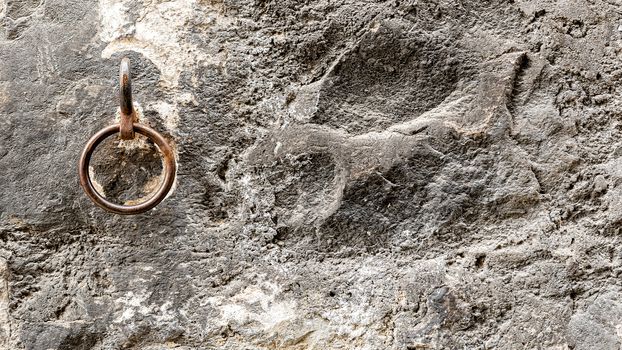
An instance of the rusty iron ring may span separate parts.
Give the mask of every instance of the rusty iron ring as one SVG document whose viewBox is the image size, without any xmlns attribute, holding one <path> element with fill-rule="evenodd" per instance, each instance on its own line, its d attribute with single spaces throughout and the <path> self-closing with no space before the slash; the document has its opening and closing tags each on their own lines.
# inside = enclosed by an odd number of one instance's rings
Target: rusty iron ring
<svg viewBox="0 0 622 350">
<path fill-rule="evenodd" d="M 121 128 L 120 124 L 109 126 L 101 130 L 90 139 L 84 149 L 80 158 L 79 165 L 79 170 L 80 184 L 90 199 L 96 204 L 104 209 L 117 214 L 126 215 L 140 214 L 153 208 L 161 202 L 166 197 L 174 182 L 176 170 L 176 165 L 173 151 L 164 137 L 156 131 L 144 125 L 133 123 L 133 130 L 149 138 L 157 145 L 162 156 L 164 167 L 163 171 L 164 175 L 164 179 L 156 193 L 144 202 L 134 205 L 120 205 L 109 201 L 95 190 L 89 175 L 89 164 L 93 153 L 98 145 L 108 137 L 116 133 L 120 133 Z"/>
</svg>

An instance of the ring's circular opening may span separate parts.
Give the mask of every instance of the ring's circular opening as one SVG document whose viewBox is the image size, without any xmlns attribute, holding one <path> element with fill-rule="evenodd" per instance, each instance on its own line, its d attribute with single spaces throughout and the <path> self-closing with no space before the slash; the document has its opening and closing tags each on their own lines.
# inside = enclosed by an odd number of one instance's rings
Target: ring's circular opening
<svg viewBox="0 0 622 350">
<path fill-rule="evenodd" d="M 92 183 L 97 192 L 109 201 L 117 204 L 128 205 L 138 204 L 145 201 L 155 193 L 163 180 L 164 176 L 163 172 L 164 166 L 160 151 L 155 143 L 145 136 L 136 133 L 133 140 L 123 140 L 118 136 L 122 134 L 115 134 L 103 140 L 94 151 L 91 157 L 89 165 L 89 176 Z"/>
</svg>

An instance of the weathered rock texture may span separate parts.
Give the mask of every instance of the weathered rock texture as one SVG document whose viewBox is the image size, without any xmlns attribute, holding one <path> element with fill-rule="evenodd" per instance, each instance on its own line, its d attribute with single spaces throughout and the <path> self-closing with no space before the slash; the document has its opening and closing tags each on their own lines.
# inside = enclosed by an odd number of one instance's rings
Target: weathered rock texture
<svg viewBox="0 0 622 350">
<path fill-rule="evenodd" d="M 619 349 L 622 345 L 621 238 L 622 208 L 622 4 L 615 0 L 387 0 L 171 0 L 0 0 L 0 350 L 210 349 Z M 132 217 L 113 216 L 92 205 L 78 186 L 77 157 L 89 136 L 115 121 L 118 64 L 124 55 L 133 61 L 135 99 L 141 120 L 165 134 L 176 149 L 179 168 L 174 192 L 152 212 Z M 97 153 L 92 174 L 108 197 L 121 202 L 144 196 L 157 185 L 161 168 L 155 148 L 144 140 L 121 144 L 113 138 Z"/>
</svg>

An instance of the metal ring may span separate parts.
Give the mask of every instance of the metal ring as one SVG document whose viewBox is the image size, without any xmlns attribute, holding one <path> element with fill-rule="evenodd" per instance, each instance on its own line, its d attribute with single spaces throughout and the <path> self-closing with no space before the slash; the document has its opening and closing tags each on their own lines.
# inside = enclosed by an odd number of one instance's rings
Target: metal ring
<svg viewBox="0 0 622 350">
<path fill-rule="evenodd" d="M 96 204 L 104 209 L 117 214 L 128 215 L 143 213 L 153 208 L 157 205 L 166 197 L 174 182 L 176 171 L 176 165 L 173 152 L 166 139 L 156 131 L 144 125 L 136 123 L 132 125 L 135 131 L 151 139 L 158 147 L 163 158 L 164 168 L 164 179 L 156 193 L 147 200 L 139 204 L 129 206 L 116 204 L 107 200 L 95 190 L 89 175 L 89 165 L 93 152 L 100 143 L 108 137 L 116 133 L 120 132 L 120 124 L 112 125 L 101 130 L 97 133 L 89 140 L 82 153 L 79 163 L 79 168 L 80 184 L 90 199 Z"/>
</svg>

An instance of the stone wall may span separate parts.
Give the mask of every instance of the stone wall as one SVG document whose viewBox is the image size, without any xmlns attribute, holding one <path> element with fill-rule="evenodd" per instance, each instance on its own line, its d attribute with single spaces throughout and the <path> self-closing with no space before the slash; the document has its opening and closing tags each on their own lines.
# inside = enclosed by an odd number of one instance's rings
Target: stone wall
<svg viewBox="0 0 622 350">
<path fill-rule="evenodd" d="M 0 350 L 208 349 L 619 349 L 622 345 L 622 315 L 620 226 L 622 221 L 622 115 L 621 96 L 622 5 L 616 0 L 317 0 L 0 0 Z M 146 214 L 128 217 L 109 214 L 94 206 L 78 187 L 77 159 L 89 136 L 118 119 L 117 76 L 121 57 L 132 59 L 135 101 L 140 121 L 162 132 L 174 147 L 179 165 L 174 190 L 162 204 Z M 93 177 L 107 197 L 122 203 L 147 195 L 158 184 L 161 167 L 156 148 L 143 139 L 119 143 L 114 137 L 101 147 L 92 164 Z"/>
</svg>

